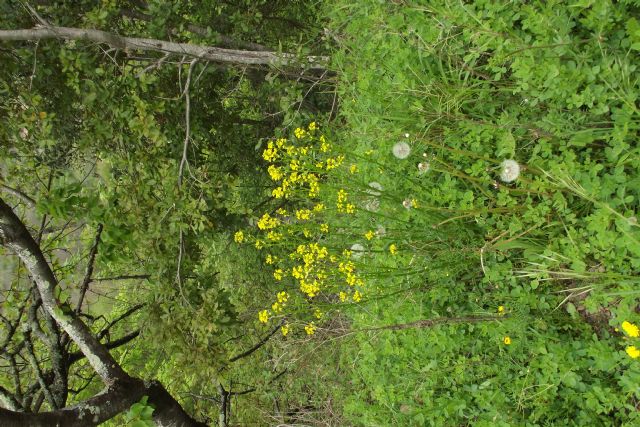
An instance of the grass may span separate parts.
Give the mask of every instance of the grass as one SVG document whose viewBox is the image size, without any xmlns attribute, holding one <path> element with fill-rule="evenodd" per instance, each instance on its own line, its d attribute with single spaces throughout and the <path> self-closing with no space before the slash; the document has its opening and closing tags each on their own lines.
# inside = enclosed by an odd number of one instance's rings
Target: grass
<svg viewBox="0 0 640 427">
<path fill-rule="evenodd" d="M 293 299 L 284 311 L 269 314 L 291 322 L 292 334 L 278 344 L 284 349 L 340 341 L 339 358 L 320 359 L 296 378 L 323 396 L 339 396 L 340 416 L 334 425 L 506 425 L 635 425 L 638 421 L 640 364 L 625 351 L 639 341 L 619 329 L 623 321 L 638 323 L 640 236 L 636 218 L 640 193 L 637 97 L 640 83 L 635 77 L 637 5 L 607 2 L 555 3 L 501 3 L 336 1 L 327 6 L 328 32 L 338 48 L 331 58 L 339 73 L 340 112 L 336 121 L 319 129 L 335 147 L 329 155 L 316 150 L 307 157 L 316 161 L 343 154 L 341 167 L 320 173 L 322 190 L 316 198 L 295 190 L 288 205 L 307 209 L 321 202 L 328 207 L 307 221 L 293 221 L 282 227 L 290 238 L 264 249 L 285 259 L 298 243 L 317 242 L 346 262 L 352 260 L 361 283 L 347 287 L 340 273 L 330 274 L 319 295 L 310 299 L 298 293 L 296 280 L 275 281 L 274 293 L 286 286 Z M 504 159 L 518 162 L 521 173 L 509 183 L 500 177 Z M 356 213 L 341 210 L 339 190 L 344 190 Z M 401 160 L 393 155 L 399 143 L 410 145 L 410 154 Z M 318 328 L 310 342 L 302 329 L 312 321 Z M 283 134 L 293 144 L 303 145 L 319 135 L 306 139 Z M 302 232 L 326 222 L 331 232 Z M 413 328 L 393 326 L 434 318 Z M 336 373 L 331 382 L 317 372 Z M 355 289 L 362 293 L 362 301 L 355 305 Z M 275 161 L 287 168 L 288 159 Z M 312 317 L 319 308 L 324 317 Z M 343 319 L 340 328 L 331 319 Z"/>
</svg>

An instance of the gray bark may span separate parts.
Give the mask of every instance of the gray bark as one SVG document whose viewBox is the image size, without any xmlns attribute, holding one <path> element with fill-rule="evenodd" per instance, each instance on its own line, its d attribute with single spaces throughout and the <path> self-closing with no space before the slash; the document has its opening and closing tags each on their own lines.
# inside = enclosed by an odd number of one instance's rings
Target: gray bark
<svg viewBox="0 0 640 427">
<path fill-rule="evenodd" d="M 115 48 L 125 50 L 155 51 L 222 63 L 253 65 L 298 66 L 311 69 L 324 69 L 329 57 L 313 56 L 307 56 L 302 64 L 295 55 L 268 51 L 255 51 L 228 49 L 184 43 L 178 43 L 154 39 L 127 37 L 100 30 L 49 26 L 30 29 L 8 30 L 0 30 L 0 41 L 27 41 L 47 39 L 82 40 L 107 44 Z"/>
<path fill-rule="evenodd" d="M 21 221 L 7 204 L 0 197 L 0 244 L 10 249 L 22 260 L 37 288 L 40 295 L 42 306 L 67 333 L 79 348 L 106 386 L 103 392 L 80 404 L 50 412 L 38 413 L 26 413 L 0 408 L 0 425 L 8 427 L 34 426 L 38 427 L 61 426 L 93 426 L 105 421 L 126 410 L 145 395 L 149 396 L 149 403 L 155 407 L 154 421 L 160 426 L 182 427 L 205 426 L 189 416 L 175 399 L 157 382 L 146 383 L 139 379 L 131 377 L 125 372 L 110 354 L 106 346 L 100 342 L 67 303 L 58 301 L 55 295 L 55 289 L 58 283 L 40 248 Z M 2 395 L 10 408 L 18 402 L 13 402 Z"/>
</svg>

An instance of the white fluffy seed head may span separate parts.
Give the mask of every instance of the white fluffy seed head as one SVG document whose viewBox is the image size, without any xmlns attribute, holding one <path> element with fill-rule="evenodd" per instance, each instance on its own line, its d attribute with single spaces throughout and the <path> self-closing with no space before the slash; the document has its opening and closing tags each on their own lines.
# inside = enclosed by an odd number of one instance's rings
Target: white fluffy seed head
<svg viewBox="0 0 640 427">
<path fill-rule="evenodd" d="M 368 194 L 373 196 L 376 197 L 380 196 L 382 191 L 383 191 L 383 187 L 380 183 L 376 182 L 371 182 L 367 185 L 371 188 L 367 191 Z"/>
<path fill-rule="evenodd" d="M 424 162 L 422 162 L 418 163 L 418 167 L 417 165 L 419 175 L 425 174 L 425 173 L 429 171 L 430 167 L 430 163 L 426 161 Z"/>
<path fill-rule="evenodd" d="M 395 144 L 392 149 L 393 154 L 396 158 L 401 159 L 405 159 L 409 156 L 411 152 L 411 148 L 410 145 L 406 142 L 402 141 Z"/>
<path fill-rule="evenodd" d="M 352 245 L 350 249 L 352 254 L 351 253 L 351 258 L 355 260 L 359 259 L 363 256 L 364 252 L 364 248 L 362 244 L 357 243 Z"/>
<path fill-rule="evenodd" d="M 412 203 L 410 199 L 405 199 L 402 203 L 403 207 L 407 209 L 411 209 L 412 205 Z"/>
<path fill-rule="evenodd" d="M 520 173 L 520 165 L 514 160 L 508 159 L 510 160 L 505 160 L 501 163 L 501 167 L 500 178 L 503 182 L 509 183 L 515 181 L 519 177 Z"/>
<path fill-rule="evenodd" d="M 380 200 L 376 198 L 371 198 L 365 203 L 364 208 L 368 211 L 373 212 L 377 212 L 380 208 Z"/>
</svg>

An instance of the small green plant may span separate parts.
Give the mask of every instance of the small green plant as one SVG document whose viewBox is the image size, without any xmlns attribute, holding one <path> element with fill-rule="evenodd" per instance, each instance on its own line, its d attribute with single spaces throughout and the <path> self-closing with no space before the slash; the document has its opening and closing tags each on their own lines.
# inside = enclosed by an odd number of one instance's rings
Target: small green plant
<svg viewBox="0 0 640 427">
<path fill-rule="evenodd" d="M 152 416 L 154 409 L 152 405 L 148 404 L 148 396 L 143 396 L 140 401 L 132 405 L 128 412 L 125 415 L 126 425 L 132 427 L 153 427 L 156 425 Z"/>
</svg>

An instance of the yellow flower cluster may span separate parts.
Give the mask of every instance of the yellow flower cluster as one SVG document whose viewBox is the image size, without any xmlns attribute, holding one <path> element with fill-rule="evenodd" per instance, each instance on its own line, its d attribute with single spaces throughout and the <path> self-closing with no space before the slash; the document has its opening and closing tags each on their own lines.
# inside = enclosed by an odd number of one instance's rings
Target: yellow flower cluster
<svg viewBox="0 0 640 427">
<path fill-rule="evenodd" d="M 305 332 L 309 335 L 313 335 L 315 332 L 317 328 L 314 323 L 315 322 L 312 322 L 305 326 Z"/>
<path fill-rule="evenodd" d="M 280 224 L 280 222 L 278 218 L 272 217 L 268 214 L 270 213 L 265 213 L 260 219 L 257 224 L 257 225 L 260 230 L 267 230 L 275 228 Z"/>
<path fill-rule="evenodd" d="M 294 132 L 296 139 L 290 142 L 283 138 L 268 142 L 267 147 L 262 153 L 263 159 L 271 163 L 267 168 L 270 178 L 280 185 L 272 190 L 272 196 L 276 198 L 290 198 L 296 189 L 303 189 L 309 197 L 317 197 L 320 190 L 320 178 L 316 170 L 324 168 L 324 161 L 318 159 L 317 147 L 320 143 L 320 151 L 324 153 L 332 148 L 323 135 L 316 139 L 315 134 L 318 128 L 317 123 L 313 122 L 308 126 L 308 130 L 301 128 L 296 128 Z M 331 164 L 332 168 L 339 166 L 342 162 L 345 156 L 339 156 L 334 159 L 327 159 L 327 165 Z"/>
<path fill-rule="evenodd" d="M 242 243 L 244 240 L 244 235 L 243 231 L 237 231 L 234 235 L 234 241 L 237 243 Z"/>
<path fill-rule="evenodd" d="M 340 189 L 337 194 L 337 198 L 336 205 L 338 212 L 350 214 L 355 214 L 355 205 L 348 202 L 348 193 L 344 189 Z"/>
<path fill-rule="evenodd" d="M 288 256 L 279 258 L 272 253 L 265 255 L 264 262 L 271 267 L 274 281 L 284 287 L 271 302 L 271 306 L 257 313 L 260 323 L 268 323 L 272 317 L 292 316 L 301 306 L 310 307 L 304 329 L 308 335 L 313 335 L 318 328 L 309 318 L 319 321 L 326 314 L 318 308 L 313 300 L 321 294 L 337 296 L 341 302 L 352 301 L 357 303 L 363 299 L 364 282 L 357 272 L 350 249 L 335 253 L 325 241 L 331 237 L 329 224 L 321 220 L 328 206 L 318 200 L 322 184 L 333 171 L 344 164 L 346 156 L 332 152 L 332 146 L 323 135 L 319 135 L 317 123 L 313 122 L 306 128 L 295 128 L 293 137 L 288 139 L 282 138 L 268 142 L 262 154 L 263 159 L 268 162 L 267 172 L 275 187 L 270 192 L 275 199 L 287 199 L 293 202 L 302 201 L 301 206 L 290 212 L 283 208 L 276 209 L 276 213 L 264 213 L 257 222 L 257 228 L 263 234 L 252 240 L 257 248 L 285 248 L 293 242 L 302 242 L 291 247 Z M 336 206 L 339 213 L 354 214 L 356 209 L 355 203 L 344 188 L 336 192 Z M 293 324 L 283 323 L 280 328 L 284 337 L 293 330 Z M 366 240 L 371 240 L 377 235 L 372 229 L 365 233 Z M 351 174 L 359 173 L 357 165 L 352 164 L 347 168 Z M 233 236 L 242 241 L 248 240 L 242 233 L 239 237 Z M 292 289 L 297 290 L 289 295 Z"/>
</svg>

